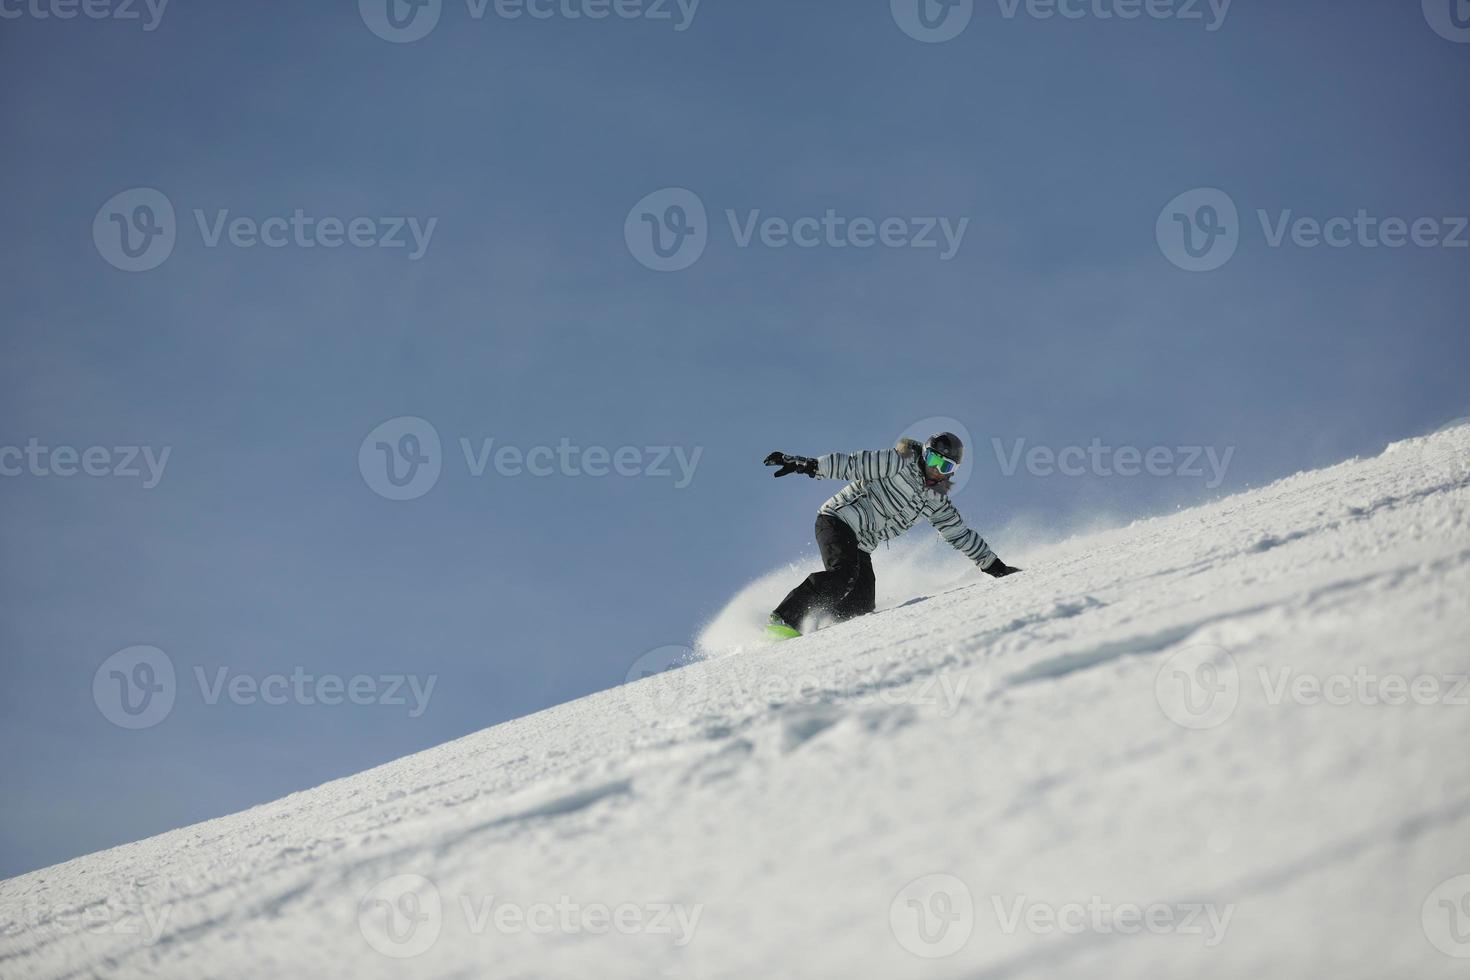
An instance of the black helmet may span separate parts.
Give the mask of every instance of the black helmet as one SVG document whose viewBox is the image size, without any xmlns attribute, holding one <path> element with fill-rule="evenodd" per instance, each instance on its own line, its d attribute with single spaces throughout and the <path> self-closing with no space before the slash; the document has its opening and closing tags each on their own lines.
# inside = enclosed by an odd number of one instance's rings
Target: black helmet
<svg viewBox="0 0 1470 980">
<path fill-rule="evenodd" d="M 926 442 L 924 447 L 926 451 L 932 450 L 958 464 L 962 461 L 964 446 L 959 437 L 950 432 L 941 432 L 930 437 Z"/>
</svg>

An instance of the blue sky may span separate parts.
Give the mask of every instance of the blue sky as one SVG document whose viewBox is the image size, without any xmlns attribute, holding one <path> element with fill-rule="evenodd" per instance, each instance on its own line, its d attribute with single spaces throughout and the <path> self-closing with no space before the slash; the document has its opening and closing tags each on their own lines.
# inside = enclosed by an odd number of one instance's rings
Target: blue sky
<svg viewBox="0 0 1470 980">
<path fill-rule="evenodd" d="M 1257 3 L 1177 4 L 1125 21 L 1126 0 L 1065 5 L 1075 19 L 1005 2 L 975 3 L 964 31 L 940 43 L 914 39 L 909 1 L 811 4 L 710 0 L 657 17 L 568 18 L 590 0 L 568 0 L 519 19 L 449 0 L 426 36 L 394 44 L 373 33 L 376 0 L 292 7 L 174 1 L 134 19 L 55 18 L 48 0 L 0 4 L 0 117 L 4 123 L 0 287 L 0 469 L 1 736 L 0 874 L 10 875 L 261 802 L 613 684 L 644 651 L 686 642 L 743 582 L 811 550 L 811 515 L 832 486 L 768 479 L 761 456 L 883 446 L 924 418 L 953 417 L 971 433 L 971 477 L 956 502 L 1008 562 L 1028 563 L 1008 525 L 1065 531 L 1102 514 L 1123 519 L 1206 499 L 1350 456 L 1466 414 L 1470 251 L 1454 218 L 1470 214 L 1470 49 L 1446 4 Z M 109 656 L 140 645 L 163 651 L 176 672 L 173 706 L 158 723 L 132 730 L 110 722 L 92 683 Z M 221 671 L 248 687 L 274 675 L 438 678 L 424 711 L 393 703 L 381 681 L 361 705 L 208 696 Z M 387 500 L 358 463 L 364 440 L 382 423 L 397 448 L 405 416 L 426 420 L 440 440 L 437 481 L 414 499 Z M 1020 446 L 1169 449 L 1168 475 L 1067 474 L 1002 464 Z M 698 256 L 677 272 L 648 269 L 630 232 L 667 219 L 670 188 L 685 189 L 704 211 Z M 1187 272 L 1163 229 L 1207 219 L 1198 189 L 1217 189 L 1237 211 L 1210 271 Z M 543 476 L 470 471 L 459 443 L 607 450 Z M 831 214 L 868 246 L 778 246 L 781 226 Z M 173 248 L 149 270 L 126 272 L 118 228 Z M 1219 480 L 1181 472 L 1190 447 L 1233 453 Z M 942 222 L 965 229 L 953 253 L 911 244 Z M 663 446 L 696 461 L 687 479 L 650 473 Z M 1357 217 L 1323 245 L 1291 222 Z M 1375 238 L 1393 217 L 1419 237 L 1392 248 Z M 624 475 L 590 476 L 625 446 Z M 151 487 L 143 448 L 163 467 Z"/>
</svg>

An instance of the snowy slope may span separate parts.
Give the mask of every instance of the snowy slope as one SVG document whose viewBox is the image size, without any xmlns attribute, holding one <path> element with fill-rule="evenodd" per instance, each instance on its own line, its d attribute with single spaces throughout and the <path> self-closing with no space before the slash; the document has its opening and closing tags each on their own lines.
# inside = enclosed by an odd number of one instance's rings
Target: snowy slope
<svg viewBox="0 0 1470 980">
<path fill-rule="evenodd" d="M 1470 668 L 1470 425 L 1187 511 L 1010 557 L 1028 570 L 1012 579 L 975 581 L 785 645 L 757 646 L 579 700 L 267 805 L 0 883 L 0 970 L 2 976 L 978 977 L 1281 976 L 1452 977 L 1470 972 L 1470 864 L 1470 692 L 1457 682 Z"/>
</svg>

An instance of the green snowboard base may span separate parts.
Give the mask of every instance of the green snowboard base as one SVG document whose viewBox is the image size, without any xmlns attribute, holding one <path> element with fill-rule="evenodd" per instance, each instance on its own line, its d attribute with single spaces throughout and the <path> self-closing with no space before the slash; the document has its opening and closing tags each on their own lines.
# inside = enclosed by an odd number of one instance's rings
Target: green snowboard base
<svg viewBox="0 0 1470 980">
<path fill-rule="evenodd" d="M 800 632 L 782 623 L 771 622 L 766 627 L 766 634 L 774 639 L 783 640 L 799 637 Z"/>
</svg>

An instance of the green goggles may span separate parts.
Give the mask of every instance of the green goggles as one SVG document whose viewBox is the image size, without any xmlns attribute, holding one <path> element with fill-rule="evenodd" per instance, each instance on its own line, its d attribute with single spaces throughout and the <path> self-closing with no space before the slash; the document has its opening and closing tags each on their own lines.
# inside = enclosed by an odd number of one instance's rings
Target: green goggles
<svg viewBox="0 0 1470 980">
<path fill-rule="evenodd" d="M 937 470 L 943 475 L 950 475 L 957 469 L 958 463 L 931 449 L 926 451 L 925 462 L 926 466 Z"/>
</svg>

